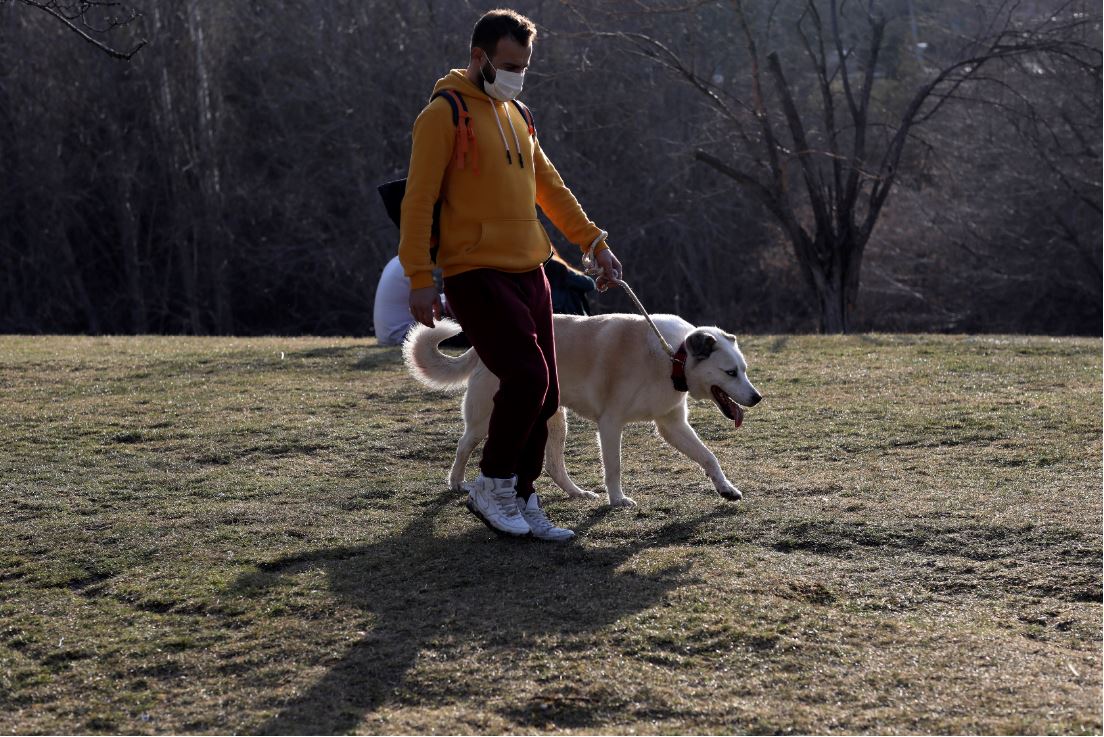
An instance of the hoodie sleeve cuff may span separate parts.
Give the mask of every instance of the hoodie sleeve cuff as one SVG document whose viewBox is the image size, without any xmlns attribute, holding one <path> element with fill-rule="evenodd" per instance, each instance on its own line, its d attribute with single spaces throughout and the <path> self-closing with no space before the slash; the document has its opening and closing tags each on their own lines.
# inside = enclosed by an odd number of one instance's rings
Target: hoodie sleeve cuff
<svg viewBox="0 0 1104 737">
<path fill-rule="evenodd" d="M 417 272 L 411 275 L 410 276 L 410 286 L 411 290 L 419 289 L 434 286 L 433 276 L 431 271 L 426 271 L 422 272 Z"/>
</svg>

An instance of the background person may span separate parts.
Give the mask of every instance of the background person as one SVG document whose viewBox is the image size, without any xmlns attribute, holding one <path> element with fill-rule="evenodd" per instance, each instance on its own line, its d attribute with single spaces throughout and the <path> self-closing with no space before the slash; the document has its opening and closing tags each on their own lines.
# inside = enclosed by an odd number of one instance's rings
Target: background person
<svg viewBox="0 0 1104 737">
<path fill-rule="evenodd" d="M 382 271 L 375 295 L 374 314 L 373 324 L 378 344 L 382 346 L 397 346 L 402 344 L 408 331 L 416 322 L 411 314 L 409 304 L 410 281 L 403 272 L 399 259 L 396 255 L 387 264 Z M 470 344 L 462 332 L 442 342 L 442 345 L 454 348 L 469 348 Z M 447 300 L 442 296 L 442 307 L 446 316 L 454 317 L 448 309 Z"/>
<path fill-rule="evenodd" d="M 551 288 L 551 295 L 554 313 L 565 314 L 588 315 L 592 314 L 587 294 L 596 290 L 596 283 L 592 278 L 570 264 L 554 249 L 552 258 L 544 264 L 545 273 Z"/>
<path fill-rule="evenodd" d="M 387 263 L 382 271 L 375 294 L 373 318 L 374 331 L 380 346 L 395 346 L 401 344 L 410 328 L 415 322 L 410 312 L 409 305 L 410 281 L 404 274 L 399 257 L 395 256 Z"/>
</svg>

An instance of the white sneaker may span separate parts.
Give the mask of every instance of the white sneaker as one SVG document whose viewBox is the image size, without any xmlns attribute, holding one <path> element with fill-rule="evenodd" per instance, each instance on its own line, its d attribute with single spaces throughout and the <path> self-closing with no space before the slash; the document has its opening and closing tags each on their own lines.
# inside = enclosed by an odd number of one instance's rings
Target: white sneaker
<svg viewBox="0 0 1104 737">
<path fill-rule="evenodd" d="M 496 533 L 513 536 L 524 536 L 529 534 L 530 527 L 518 509 L 516 502 L 516 477 L 504 479 L 485 477 L 481 474 L 467 486 L 470 490 L 466 504 L 468 509 Z"/>
<path fill-rule="evenodd" d="M 576 535 L 572 530 L 554 526 L 548 518 L 540 502 L 538 494 L 534 492 L 530 495 L 527 503 L 520 496 L 515 499 L 519 511 L 531 530 L 532 536 L 538 539 L 561 542 L 573 539 Z"/>
</svg>

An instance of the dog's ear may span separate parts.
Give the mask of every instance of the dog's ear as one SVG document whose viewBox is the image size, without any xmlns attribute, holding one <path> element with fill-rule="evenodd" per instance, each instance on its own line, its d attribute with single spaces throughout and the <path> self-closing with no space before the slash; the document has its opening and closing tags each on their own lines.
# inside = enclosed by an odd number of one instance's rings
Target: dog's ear
<svg viewBox="0 0 1104 737">
<path fill-rule="evenodd" d="M 689 351 L 693 356 L 699 360 L 703 360 L 708 358 L 716 348 L 716 338 L 711 334 L 704 332 L 693 332 L 686 339 L 686 344 Z"/>
</svg>

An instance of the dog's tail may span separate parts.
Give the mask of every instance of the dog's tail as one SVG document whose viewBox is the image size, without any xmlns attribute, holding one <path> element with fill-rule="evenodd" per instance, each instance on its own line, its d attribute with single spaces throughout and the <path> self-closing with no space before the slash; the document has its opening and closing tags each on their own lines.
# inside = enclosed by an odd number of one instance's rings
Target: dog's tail
<svg viewBox="0 0 1104 737">
<path fill-rule="evenodd" d="M 415 378 L 432 389 L 449 391 L 462 389 L 475 369 L 479 359 L 473 348 L 456 357 L 449 356 L 438 350 L 439 343 L 461 332 L 460 324 L 450 319 L 442 319 L 432 328 L 419 324 L 408 332 L 402 348 L 404 360 L 409 371 Z"/>
</svg>

